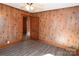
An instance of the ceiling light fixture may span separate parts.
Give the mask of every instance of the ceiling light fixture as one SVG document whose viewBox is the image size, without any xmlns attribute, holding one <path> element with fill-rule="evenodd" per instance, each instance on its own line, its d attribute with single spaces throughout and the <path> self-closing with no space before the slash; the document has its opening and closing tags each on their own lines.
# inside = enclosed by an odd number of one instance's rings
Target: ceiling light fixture
<svg viewBox="0 0 79 59">
<path fill-rule="evenodd" d="M 34 4 L 32 3 L 27 3 L 26 2 L 25 7 L 27 11 L 32 12 L 34 8 L 32 5 Z"/>
</svg>

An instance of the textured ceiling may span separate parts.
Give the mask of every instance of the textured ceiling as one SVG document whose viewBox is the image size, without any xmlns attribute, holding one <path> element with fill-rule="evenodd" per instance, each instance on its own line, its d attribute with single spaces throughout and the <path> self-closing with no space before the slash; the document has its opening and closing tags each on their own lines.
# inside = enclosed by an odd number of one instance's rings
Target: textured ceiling
<svg viewBox="0 0 79 59">
<path fill-rule="evenodd" d="M 79 3 L 33 3 L 33 5 L 32 5 L 34 8 L 35 9 L 31 11 L 32 13 L 44 11 L 57 9 L 62 8 L 70 7 L 74 6 L 78 6 L 79 4 Z M 4 4 L 17 8 L 27 11 L 24 6 L 24 3 L 4 3 Z"/>
</svg>

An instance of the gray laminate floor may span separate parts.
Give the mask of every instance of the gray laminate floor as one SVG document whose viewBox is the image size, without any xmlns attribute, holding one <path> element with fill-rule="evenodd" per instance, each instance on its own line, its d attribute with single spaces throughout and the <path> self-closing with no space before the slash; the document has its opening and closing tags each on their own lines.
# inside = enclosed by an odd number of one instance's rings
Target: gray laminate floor
<svg viewBox="0 0 79 59">
<path fill-rule="evenodd" d="M 0 49 L 0 56 L 43 56 L 47 54 L 51 54 L 52 56 L 56 55 L 55 56 L 57 55 L 59 56 L 66 55 L 71 55 L 69 52 L 63 49 L 52 46 L 41 43 L 33 40 L 28 40 L 26 39 L 25 41 L 14 45 L 9 47 L 5 49 Z"/>
</svg>

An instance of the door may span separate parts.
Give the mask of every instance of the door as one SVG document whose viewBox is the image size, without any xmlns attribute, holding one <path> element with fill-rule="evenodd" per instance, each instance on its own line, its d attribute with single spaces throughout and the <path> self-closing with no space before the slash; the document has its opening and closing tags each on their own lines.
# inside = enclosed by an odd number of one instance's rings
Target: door
<svg viewBox="0 0 79 59">
<path fill-rule="evenodd" d="M 39 38 L 39 18 L 37 17 L 30 17 L 30 38 L 36 40 L 40 39 Z"/>
</svg>

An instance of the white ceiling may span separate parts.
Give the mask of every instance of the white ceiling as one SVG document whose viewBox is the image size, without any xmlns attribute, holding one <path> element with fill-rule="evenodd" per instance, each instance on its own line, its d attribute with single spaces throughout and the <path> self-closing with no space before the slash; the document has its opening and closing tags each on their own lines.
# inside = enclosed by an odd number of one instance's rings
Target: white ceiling
<svg viewBox="0 0 79 59">
<path fill-rule="evenodd" d="M 75 6 L 79 6 L 79 3 L 33 3 L 33 5 L 32 5 L 34 8 L 34 10 L 32 10 L 32 13 L 44 11 L 57 9 L 62 8 L 70 7 Z M 24 3 L 4 3 L 4 4 L 17 8 L 27 11 L 24 6 Z"/>
</svg>

